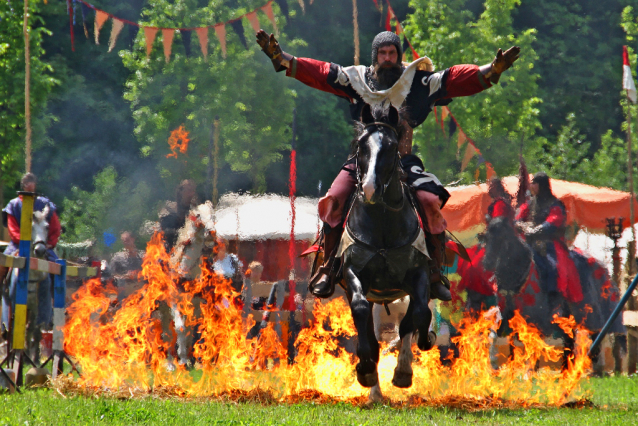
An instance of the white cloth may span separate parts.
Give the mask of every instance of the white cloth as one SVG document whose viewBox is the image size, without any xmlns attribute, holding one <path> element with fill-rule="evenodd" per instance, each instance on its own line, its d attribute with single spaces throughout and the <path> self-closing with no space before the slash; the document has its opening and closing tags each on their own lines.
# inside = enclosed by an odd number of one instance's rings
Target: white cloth
<svg viewBox="0 0 638 426">
<path fill-rule="evenodd" d="M 364 102 L 372 106 L 382 106 L 386 111 L 391 105 L 397 108 L 401 108 L 407 96 L 410 92 L 414 77 L 420 63 L 425 61 L 431 63 L 430 59 L 425 56 L 414 61 L 408 65 L 401 76 L 391 88 L 379 91 L 375 91 L 368 86 L 365 76 L 368 67 L 364 66 L 352 66 L 340 69 L 337 80 L 338 83 L 345 86 L 349 85 L 360 95 Z"/>
</svg>

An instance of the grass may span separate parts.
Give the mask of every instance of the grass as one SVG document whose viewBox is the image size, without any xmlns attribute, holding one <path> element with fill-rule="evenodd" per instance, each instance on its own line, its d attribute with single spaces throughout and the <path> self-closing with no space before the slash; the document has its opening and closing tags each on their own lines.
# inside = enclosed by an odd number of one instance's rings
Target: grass
<svg viewBox="0 0 638 426">
<path fill-rule="evenodd" d="M 559 408 L 516 410 L 489 410 L 472 413 L 460 410 L 424 408 L 396 409 L 381 405 L 368 409 L 357 408 L 347 404 L 325 405 L 303 404 L 266 406 L 248 403 L 232 403 L 146 399 L 127 400 L 74 397 L 65 399 L 55 391 L 47 389 L 26 390 L 21 394 L 0 394 L 0 425 L 40 425 L 111 424 L 120 425 L 143 424 L 178 425 L 194 426 L 199 425 L 353 425 L 450 425 L 467 424 L 490 425 L 610 425 L 617 424 L 628 425 L 638 423 L 638 377 L 591 378 L 588 385 L 595 408 L 574 409 L 570 408 Z"/>
</svg>

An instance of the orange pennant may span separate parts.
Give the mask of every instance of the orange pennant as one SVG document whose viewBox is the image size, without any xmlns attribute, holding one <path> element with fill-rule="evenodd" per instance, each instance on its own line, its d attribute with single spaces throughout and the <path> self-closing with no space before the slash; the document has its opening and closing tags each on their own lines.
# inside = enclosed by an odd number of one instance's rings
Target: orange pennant
<svg viewBox="0 0 638 426">
<path fill-rule="evenodd" d="M 458 150 L 467 140 L 466 136 L 464 133 L 460 128 L 458 134 L 457 146 Z"/>
<path fill-rule="evenodd" d="M 396 28 L 396 33 L 397 35 L 401 35 L 403 33 L 403 29 L 401 25 L 397 19 Z"/>
<path fill-rule="evenodd" d="M 168 63 L 170 59 L 174 34 L 175 30 L 173 29 L 162 29 L 163 36 L 163 40 L 164 54 L 166 63 Z"/>
<path fill-rule="evenodd" d="M 435 120 L 438 125 L 439 122 L 438 117 L 437 108 L 438 107 L 434 106 L 433 111 L 435 116 Z"/>
<path fill-rule="evenodd" d="M 109 47 L 108 52 L 111 52 L 114 48 L 118 37 L 124 25 L 124 22 L 116 18 L 113 18 L 112 27 L 111 33 L 109 41 Z"/>
<path fill-rule="evenodd" d="M 491 178 L 496 176 L 496 174 L 491 164 L 490 163 L 486 163 L 487 173 L 487 180 L 490 180 Z"/>
<path fill-rule="evenodd" d="M 219 40 L 221 47 L 222 53 L 222 57 L 225 58 L 227 53 L 226 46 L 226 34 L 225 25 L 226 24 L 223 23 L 219 24 L 214 26 L 214 27 L 216 35 Z"/>
<path fill-rule="evenodd" d="M 197 28 L 196 31 L 199 41 L 201 50 L 204 57 L 204 60 L 207 61 L 208 47 L 208 27 L 200 27 L 202 28 Z"/>
<path fill-rule="evenodd" d="M 95 43 L 99 45 L 99 33 L 102 27 L 107 20 L 108 20 L 109 16 L 107 13 L 100 10 L 96 10 L 96 15 L 94 25 L 94 31 Z"/>
<path fill-rule="evenodd" d="M 152 50 L 152 46 L 155 38 L 158 31 L 158 28 L 152 27 L 143 27 L 145 38 L 147 55 L 147 59 L 149 58 Z"/>
<path fill-rule="evenodd" d="M 476 153 L 476 149 L 474 147 L 470 142 L 467 146 L 462 162 L 461 169 L 461 171 L 464 171 L 472 158 Z"/>
<path fill-rule="evenodd" d="M 269 2 L 260 9 L 266 14 L 266 15 L 273 26 L 276 35 L 278 35 L 278 29 L 277 29 L 275 17 L 272 8 L 272 2 Z"/>
<path fill-rule="evenodd" d="M 441 118 L 442 116 L 442 122 L 450 113 L 449 108 L 447 106 L 443 106 L 442 109 Z"/>
<path fill-rule="evenodd" d="M 298 2 L 302 10 L 302 12 L 305 16 L 305 5 L 304 0 L 298 0 Z"/>
<path fill-rule="evenodd" d="M 249 12 L 251 13 L 246 14 L 246 17 L 249 21 L 252 27 L 256 34 L 260 29 L 260 26 L 259 19 L 258 19 L 256 11 Z"/>
</svg>

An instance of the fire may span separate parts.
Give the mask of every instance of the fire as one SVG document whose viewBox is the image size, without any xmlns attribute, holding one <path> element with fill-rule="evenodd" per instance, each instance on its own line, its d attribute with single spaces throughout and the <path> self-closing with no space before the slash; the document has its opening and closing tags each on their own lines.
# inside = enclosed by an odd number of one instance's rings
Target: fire
<svg viewBox="0 0 638 426">
<path fill-rule="evenodd" d="M 178 151 L 183 154 L 187 152 L 189 140 L 189 133 L 182 124 L 180 127 L 172 131 L 168 141 L 169 146 L 172 152 L 171 154 L 167 154 L 165 158 L 177 158 L 177 153 Z"/>
<path fill-rule="evenodd" d="M 74 296 L 65 330 L 65 349 L 79 364 L 82 376 L 75 380 L 74 387 L 100 392 L 125 390 L 132 395 L 172 388 L 185 397 L 231 395 L 243 398 L 248 394 L 261 395 L 265 393 L 281 401 L 297 401 L 310 395 L 321 400 L 359 401 L 369 393 L 355 379 L 356 357 L 344 350 L 343 341 L 355 339 L 356 333 L 347 303 L 340 298 L 326 303 L 315 301 L 313 322 L 301 331 L 296 342 L 297 354 L 293 363 L 288 364 L 287 351 L 271 323 L 253 340 L 246 340 L 247 331 L 256 323 L 253 318 L 244 319 L 240 308 L 232 302 L 237 295 L 229 283 L 204 267 L 200 278 L 184 283 L 172 269 L 160 235 L 155 235 L 149 244 L 140 277 L 147 283 L 144 288 L 125 299 L 116 311 L 112 305 L 116 290 L 111 286 L 103 287 L 98 280 L 90 280 Z M 409 389 L 394 388 L 391 384 L 397 354 L 390 352 L 380 357 L 379 368 L 380 384 L 385 395 L 394 401 L 439 401 L 443 398 L 471 398 L 484 404 L 488 401 L 516 401 L 519 405 L 530 406 L 536 404 L 559 405 L 583 396 L 580 387 L 590 367 L 587 351 L 591 342 L 587 331 L 571 318 L 555 318 L 555 322 L 575 337 L 575 349 L 568 361 L 568 369 L 562 372 L 545 367 L 538 368 L 539 360 L 558 362 L 562 351 L 544 342 L 538 330 L 517 313 L 509 322 L 515 348 L 509 360 L 496 371 L 490 363 L 490 346 L 501 317 L 494 310 L 475 318 L 465 317 L 455 326 L 461 333 L 453 338 L 460 355 L 447 367 L 441 362 L 438 347 L 422 353 L 413 345 L 415 354 L 413 386 Z M 194 345 L 192 354 L 201 370 L 201 378 L 196 379 L 180 364 L 173 372 L 166 368 L 174 346 L 173 340 L 163 334 L 160 320 L 155 312 L 160 303 L 176 306 L 185 318 L 184 326 L 199 330 L 201 337 Z"/>
</svg>

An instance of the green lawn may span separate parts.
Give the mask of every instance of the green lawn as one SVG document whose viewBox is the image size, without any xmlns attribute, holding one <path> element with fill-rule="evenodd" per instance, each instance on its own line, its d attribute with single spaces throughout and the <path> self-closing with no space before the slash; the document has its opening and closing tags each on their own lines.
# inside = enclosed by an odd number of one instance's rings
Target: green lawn
<svg viewBox="0 0 638 426">
<path fill-rule="evenodd" d="M 472 413 L 460 410 L 425 408 L 397 409 L 381 405 L 368 409 L 357 408 L 347 404 L 325 405 L 304 404 L 292 405 L 264 405 L 246 403 L 194 402 L 149 399 L 141 400 L 126 400 L 74 397 L 65 399 L 55 391 L 46 389 L 25 391 L 21 394 L 0 394 L 0 425 L 30 425 L 115 424 L 123 425 L 141 424 L 186 425 L 190 426 L 218 424 L 241 425 L 247 424 L 264 425 L 278 424 L 307 425 L 336 424 L 342 425 L 415 424 L 446 425 L 450 424 L 523 425 L 531 424 L 548 425 L 595 425 L 618 424 L 627 425 L 638 424 L 638 377 L 592 378 L 587 386 L 591 393 L 591 400 L 597 407 L 580 409 L 564 408 L 517 410 L 490 410 Z"/>
</svg>

